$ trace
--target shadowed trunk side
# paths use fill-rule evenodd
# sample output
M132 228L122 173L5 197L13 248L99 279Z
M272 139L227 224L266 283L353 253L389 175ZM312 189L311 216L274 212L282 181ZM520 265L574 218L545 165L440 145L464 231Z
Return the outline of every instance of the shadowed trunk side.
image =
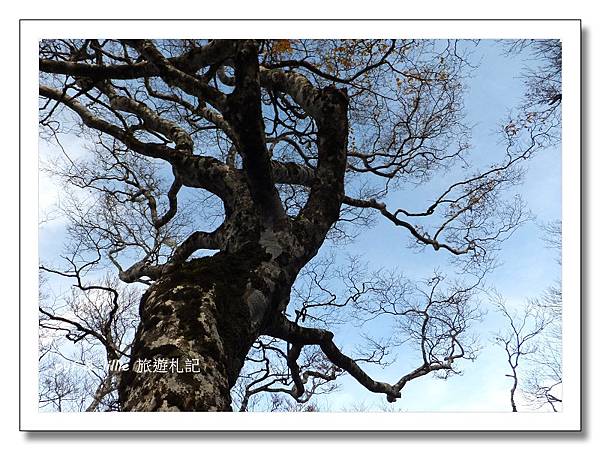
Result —
M262 311L253 306L252 299L257 296L252 279L252 272L266 255L255 248L233 254L221 253L185 263L177 272L159 279L144 295L140 307L140 322L134 341L130 370L123 373L119 390L125 411L231 411L230 389L243 365L244 359L258 333ZM162 372L140 371L145 361L167 364Z

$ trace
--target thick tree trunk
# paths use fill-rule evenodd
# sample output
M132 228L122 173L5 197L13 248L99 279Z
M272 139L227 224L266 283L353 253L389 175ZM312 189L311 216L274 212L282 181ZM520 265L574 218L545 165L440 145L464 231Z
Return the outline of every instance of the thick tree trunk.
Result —
M130 370L123 372L119 392L124 411L231 411L230 389L235 382L243 365L245 356L258 335L265 311L252 304L251 298L257 297L252 278L255 269L265 259L257 248L234 254L220 253L211 257L197 259L186 263L174 273L159 280L144 294L140 307L140 322L133 344Z

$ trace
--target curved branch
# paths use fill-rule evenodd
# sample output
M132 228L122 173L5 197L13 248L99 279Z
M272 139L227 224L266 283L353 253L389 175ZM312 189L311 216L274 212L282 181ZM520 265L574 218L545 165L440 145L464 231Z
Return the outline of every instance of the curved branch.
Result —
M50 60L39 58L39 68L42 72L90 78L95 80L108 79L119 79L123 80L154 76L158 76L161 70L150 61L145 61L128 64L120 64L102 65L79 62ZM169 58L168 62L181 70L185 70L193 73L204 67L217 63L230 51L231 46L229 40L213 40L205 46L193 49L187 53L175 58Z
M429 237L419 232L414 226L407 222L399 219L387 209L385 204L372 199L367 200L357 199L348 196L344 196L343 203L353 207L366 208L371 208L377 210L385 217L391 221L395 225L408 229L411 234L420 242L424 244L431 245L436 251L442 248L456 255L464 254L473 249L472 244L470 244L463 248L457 249Z
M223 244L221 233L222 228L219 228L212 232L207 232L195 231L179 245L177 247L169 259L167 263L158 265L148 265L146 258L135 263L127 269L119 271L119 277L123 282L130 283L140 281L141 278L146 277L152 280L155 280L164 275L173 271L196 251L202 249L220 250Z
M141 118L144 122L144 126L149 128L170 138L176 145L176 149L188 153L192 153L194 145L190 136L185 130L175 123L164 118L144 104L126 96L117 95L114 89L107 84L106 87L107 94L110 100L110 106L116 110L127 112L134 114Z
M209 102L220 111L225 104L225 95L207 84L202 80L179 69L167 58L162 54L150 40L126 40L122 42L133 47L157 67L158 73L164 80L167 84L174 85L191 95L201 98Z
M333 82L345 84L350 84L364 74L386 63L387 59L395 49L396 40L393 38L392 43L384 55L375 63L366 66L348 78L343 78L324 72L314 65L304 60L284 60L276 63L266 64L264 66L269 69L288 68L303 68L322 78Z
M119 140L136 152L143 155L164 160L168 160L173 156L174 150L165 145L153 143L145 143L133 137L132 133L127 132L115 125L93 114L83 105L73 97L67 96L60 90L40 84L39 89L39 94L44 97L51 99L63 104L73 111L80 117L84 124L90 128L103 132Z
M142 142L135 138L131 132L126 131L115 125L93 114L75 98L66 95L57 89L48 86L40 85L39 90L41 96L60 102L75 112L86 126L111 136L125 144L128 148L139 154L163 160L171 163L174 167L182 184L191 187L200 187L218 196L224 201L231 201L231 184L234 176L227 166L217 159L209 156L190 155L162 144Z
M331 362L348 373L367 389L372 392L386 394L388 401L392 402L401 397L400 389L387 383L374 380L360 368L354 360L343 354L340 350L333 342L333 333L322 329L302 327L282 317L278 319L274 320L266 330L266 334L292 343L296 345L319 345L321 349Z

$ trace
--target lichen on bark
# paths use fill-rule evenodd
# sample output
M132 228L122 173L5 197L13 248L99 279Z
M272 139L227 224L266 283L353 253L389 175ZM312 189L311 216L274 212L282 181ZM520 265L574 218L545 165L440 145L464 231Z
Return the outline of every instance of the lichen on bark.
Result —
M248 293L257 289L253 284L252 273L268 256L259 245L250 244L233 254L221 252L209 257L195 259L183 264L180 269L158 281L146 292L140 305L140 324L137 330L132 351L132 361L159 358L178 359L183 367L184 359L197 359L199 363L199 373L138 373L132 370L126 372L122 377L120 391L125 410L146 411L192 411L229 410L231 401L229 393L241 369L248 350L256 338L257 329L252 327L251 312L248 302Z

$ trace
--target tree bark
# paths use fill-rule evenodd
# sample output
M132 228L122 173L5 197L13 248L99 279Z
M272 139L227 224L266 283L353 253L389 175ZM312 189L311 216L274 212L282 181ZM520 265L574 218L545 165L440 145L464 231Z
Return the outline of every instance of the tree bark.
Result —
M516 368L513 368L513 375L510 377L513 378L513 383L511 387L510 394L510 398L512 410L512 412L518 412L516 403L515 398L515 394L518 384L518 380L516 370Z
M231 411L230 389L235 383L251 345L258 336L266 310L257 306L256 297L263 298L255 285L260 281L253 278L254 272L266 258L259 246L251 246L234 254L222 252L210 257L196 259L184 264L175 272L156 281L143 296L140 306L140 323L133 342L130 370L123 372L119 389L123 411ZM142 361L168 361L167 370L140 372Z

